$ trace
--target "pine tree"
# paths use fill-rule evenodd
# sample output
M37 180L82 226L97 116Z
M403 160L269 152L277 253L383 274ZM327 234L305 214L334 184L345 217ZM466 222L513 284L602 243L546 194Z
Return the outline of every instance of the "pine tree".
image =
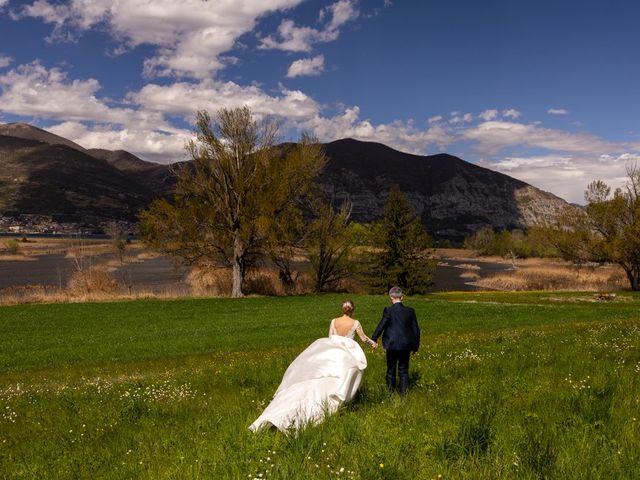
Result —
M429 258L429 249L431 245L431 241L420 219L404 194L395 186L390 192L381 217L374 225L376 242L381 251L373 257L370 274L372 287L376 290L386 291L393 286L400 286L408 294L424 293L433 282L433 276L435 269L435 261Z

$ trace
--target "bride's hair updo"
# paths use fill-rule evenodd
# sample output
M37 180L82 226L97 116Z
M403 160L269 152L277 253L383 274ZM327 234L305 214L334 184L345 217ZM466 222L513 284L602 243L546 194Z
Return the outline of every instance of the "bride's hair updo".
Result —
M345 300L342 305L342 312L346 315L351 315L355 308L354 303L350 300Z

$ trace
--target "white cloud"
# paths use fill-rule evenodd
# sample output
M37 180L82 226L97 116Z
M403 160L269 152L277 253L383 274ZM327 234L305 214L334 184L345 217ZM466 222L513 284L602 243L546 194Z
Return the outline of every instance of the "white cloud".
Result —
M478 117L486 121L489 121L497 117L499 112L495 109L488 109L479 114Z
M344 24L355 19L359 16L359 12L356 6L357 0L340 0L322 10L320 15L321 19L326 16L331 18L328 25L327 24L326 30L331 32L336 31Z
M11 64L13 60L11 57L5 56L0 54L0 68L2 68L6 67Z
M5 6L7 5L9 0L0 0L0 9L1 9Z
M602 153L615 150L617 146L598 137L587 134L576 134L552 129L548 129L533 125L502 121L488 121L459 132L459 139L477 141L476 150L483 154L493 154L506 147L521 146L568 152Z
M514 109L507 109L502 111L502 115L507 118L516 119L520 117L522 113Z
M437 123L443 120L443 117L439 115L438 115L436 116L435 116L428 118L428 123L430 124Z
M63 122L46 129L53 133L72 140L86 148L107 148L111 150L123 149L133 153L144 159L164 163L168 163L176 161L186 160L185 143L192 138L191 131L183 130L167 133L150 130L130 128L119 128L112 125L94 125L90 127L78 122Z
M441 149L450 143L452 139L446 129L436 124L424 131L415 128L412 122L395 121L388 124L381 124L375 125L368 120L360 118L360 110L358 106L347 108L340 114L332 117L325 117L317 115L308 120L297 123L297 127L315 133L321 141L329 141L349 137L361 140L379 142L403 151L419 154L424 154L431 147L435 146Z
M127 99L146 111L181 116L187 120L192 120L196 111L204 109L213 112L223 108L233 108L245 105L249 106L254 114L261 116L265 115L278 116L296 121L305 118L315 115L319 112L320 106L310 97L298 90L292 90L282 89L279 96L273 96L266 93L257 86L241 86L233 82L220 82L212 80L204 80L198 83L180 82L167 85L148 84L138 91L130 94Z
M468 123L472 121L473 120L473 116L471 113L467 113L463 115L458 112L452 112L451 117L448 122L453 125L464 123Z
M551 192L570 202L584 204L584 192L591 181L599 179L604 181L614 188L622 187L626 180L626 162L631 158L640 158L640 156L631 154L622 154L603 162L600 156L585 154L572 155L554 154L549 155L525 157L507 157L503 159L491 160L482 160L477 164L522 180L543 190Z
M237 38L253 29L257 18L270 12L292 8L303 0L243 0L240 4L235 0L221 0L204 2L200 0L156 0L144 2L137 0L122 0L111 2L100 0L72 0L67 4L51 3L47 0L38 0L21 8L16 18L28 16L38 18L55 26L51 39L67 39L98 25L105 26L119 45L115 51L119 52L144 44L158 47L157 54L145 61L145 74L150 75L173 75L203 78L225 67L221 55L233 47Z
M290 65L287 74L288 79L300 76L313 76L321 74L324 70L324 55L318 55L318 56L311 58L296 60Z
M566 115L569 113L568 110L564 109L551 108L547 110L547 113L553 115Z
M112 149L116 145L127 145L134 153L153 152L153 145L174 143L168 135L184 136L184 131L171 125L167 119L171 115L182 116L187 122L192 122L196 111L202 109L214 112L221 108L231 108L248 105L257 116L278 116L296 124L320 114L321 106L310 97L298 90L281 89L278 95L269 95L255 85L244 87L232 82L221 82L209 79L198 82L177 82L170 85L148 84L138 91L132 92L123 101L115 102L99 97L100 83L94 79L69 79L67 73L57 68L48 69L36 61L8 71L0 76L0 111L14 115L61 121L65 128L73 128L71 139L83 145L98 146ZM89 128L85 123L98 125ZM183 144L182 138L176 143Z
M277 31L280 40L276 40L272 35L261 39L261 43L260 48L265 49L277 49L294 52L309 52L312 48L312 44L318 41L319 31L310 27L299 27L295 26L295 22L291 20L283 20L280 24Z
M316 43L333 41L337 39L340 33L340 28L345 24L358 18L359 14L356 4L356 0L340 0L320 11L320 22L327 22L322 29L318 29L310 27L297 27L294 21L287 19L283 20L278 27L277 34L261 38L261 49L275 49L296 52L309 52Z
M29 64L19 66L0 76L0 107L4 113L50 119L61 119L73 121L94 121L127 124L149 125L159 129L165 127L170 131L171 127L163 121L161 116L128 108L112 107L104 100L96 96L101 87L96 79L69 80L66 73L57 68L47 69L37 61Z

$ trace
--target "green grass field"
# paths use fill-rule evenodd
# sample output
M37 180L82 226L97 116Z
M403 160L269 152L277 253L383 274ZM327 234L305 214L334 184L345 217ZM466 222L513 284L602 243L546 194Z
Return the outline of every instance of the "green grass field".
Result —
M429 479L433 478L514 479L555 478L561 479L640 478L640 295L622 294L612 301L594 302L590 294L548 293L440 294L406 300L417 312L424 336L420 353L411 360L411 391L405 400L387 394L384 387L384 351L365 348L369 363L358 398L320 425L288 437L274 430L253 434L247 428L270 400L289 362L312 341L326 334L331 317L338 316L342 295L277 298L215 299L9 306L0 307L0 478L299 479ZM357 317L370 335L386 302L385 297L354 296Z

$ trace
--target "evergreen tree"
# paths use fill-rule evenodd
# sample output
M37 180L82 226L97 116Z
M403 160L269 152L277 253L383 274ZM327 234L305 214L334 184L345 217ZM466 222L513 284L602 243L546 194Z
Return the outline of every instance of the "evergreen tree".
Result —
M401 286L406 293L424 293L433 282L433 278L436 262L429 258L429 249L431 245L431 241L420 219L404 194L396 186L390 192L381 217L374 225L376 242L381 251L373 257L370 273L372 288L381 291L386 291L393 286Z

